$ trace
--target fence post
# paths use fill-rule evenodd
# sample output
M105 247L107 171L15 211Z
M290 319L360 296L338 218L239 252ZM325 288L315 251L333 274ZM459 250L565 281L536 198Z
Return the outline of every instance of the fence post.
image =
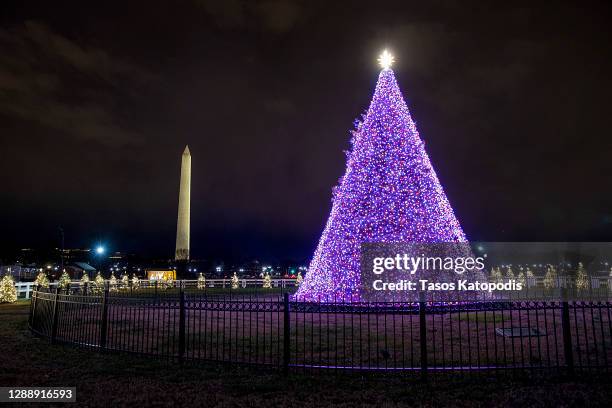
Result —
M33 328L33 324L34 318L36 311L37 302L38 288L39 290L38 285L35 285L32 294L31 308L30 312L29 321L29 327L31 331Z
M427 380L427 372L428 366L427 355L426 314L426 298L424 292L419 292L419 316L420 338L421 362L421 375L423 380Z
M284 324L283 347L283 370L286 375L289 371L290 349L290 316L289 295L286 291L283 295L283 306Z
M183 284L184 283L180 282L180 299L179 322L179 360L183 361L184 356L185 352L185 341L186 343L185 334L186 325L185 322L186 318L185 313L185 296L184 291Z
M107 340L107 335L108 329L107 331L108 321L108 305L109 287L105 282L104 289L104 294L102 300L102 314L101 318L100 331L99 346L101 351L106 348Z
M561 307L562 305L561 315L563 338L564 353L568 372L570 376L574 374L574 366L572 344L570 325L569 306L567 298L567 288L562 288L562 298Z
M54 343L56 342L57 331L58 321L58 302L59 290L59 286L56 286L55 290L53 308L52 324L51 333L51 342Z

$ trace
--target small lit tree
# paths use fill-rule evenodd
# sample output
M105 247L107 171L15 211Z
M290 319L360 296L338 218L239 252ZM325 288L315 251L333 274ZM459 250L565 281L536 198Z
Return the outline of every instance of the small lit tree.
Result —
M114 273L111 273L111 276L109 280L109 291L112 292L116 292L117 290L117 283L118 283L116 278L114 275Z
M91 286L92 293L97 294L102 294L104 291L105 281L101 274L101 272L98 272Z
M535 285L535 277L533 273L529 267L527 267L525 273L526 283L527 287L530 287Z
M576 288L580 290L588 289L590 287L589 280L586 270L583 265L581 261L580 263L579 261L576 273L576 278L575 285L576 283Z
M140 280L136 274L134 272L132 279L132 290L136 290L139 289L140 284Z
M239 285L239 279L235 271L231 279L231 288L234 289L238 289Z
M90 281L88 274L84 270L83 275L80 281L81 288L82 287L83 287L89 283Z
M556 286L557 278L557 273L555 267L551 265L549 265L543 281L544 285L545 288L550 289L555 287Z
M296 286L298 286L298 287L302 284L303 280L303 278L301 272L302 271L298 271L296 279Z
M129 288L129 278L127 274L128 273L124 273L121 278L121 288L124 290L128 290Z
M272 281L271 276L267 271L264 275L263 280L263 288L271 288L272 286Z
M47 273L41 272L37 275L37 277L35 281L35 285L44 288L48 288L49 286L49 280L46 274Z
M61 289L70 289L71 279L67 272L64 270L58 281L58 287Z
M206 285L206 280L203 274L201 273L200 272L197 281L197 289L201 290L205 289Z
M495 283L498 283L502 281L503 280L501 272L499 267L492 267L490 275L490 280Z
M17 293L14 281L12 275L5 275L0 282L0 303L14 303L17 299Z
M506 278L509 280L511 280L515 278L515 276L511 266L508 266L506 273Z
M523 288L526 286L526 279L525 275L521 269L518 274L516 278L517 282L522 284Z

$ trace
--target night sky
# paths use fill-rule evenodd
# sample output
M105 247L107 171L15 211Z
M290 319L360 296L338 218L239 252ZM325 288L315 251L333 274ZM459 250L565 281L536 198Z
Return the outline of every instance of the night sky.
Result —
M342 175L353 122L368 108L378 74L377 55L386 47L396 55L394 70L439 178L469 239L486 241L579 240L612 240L612 103L610 7L602 3L523 2L417 1L359 3L339 1L250 1L224 0L27 2L4 0L0 6L0 240L1 249L58 246L58 225L65 229L67 247L88 247L101 240L112 250L125 250L151 256L171 257L174 250L181 152L188 143L192 154L192 258L306 260L311 256L331 207L331 189Z

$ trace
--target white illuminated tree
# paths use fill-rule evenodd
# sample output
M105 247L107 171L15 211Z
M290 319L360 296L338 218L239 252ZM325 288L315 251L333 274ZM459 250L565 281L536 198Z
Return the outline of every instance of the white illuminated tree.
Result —
M83 287L89 283L90 281L88 274L84 270L83 275L80 281L81 288L82 287Z
M45 272L40 272L37 276L37 277L35 281L35 285L36 285L43 288L48 288L49 286L49 280Z
M64 270L58 281L58 287L61 289L66 289L70 288L71 280L71 279L67 272Z
M114 292L118 291L117 290L117 283L118 283L116 278L114 275L114 273L111 273L111 276L109 280L109 291Z
M492 267L490 275L490 280L493 282L498 283L502 282L503 279L501 271L499 267Z
M510 265L507 269L506 274L506 278L509 280L514 279L515 277L514 273L511 266Z
M121 288L124 290L128 290L129 288L129 278L127 274L128 273L124 273L121 278Z
M526 285L526 279L525 275L521 269L518 274L516 280L523 285L524 288Z
M140 280L136 274L134 272L132 280L132 290L136 290L139 289L140 284Z
M14 281L12 275L5 275L0 282L0 303L14 303L17 299L17 293Z
M234 289L238 289L239 285L239 279L235 271L231 279L231 288Z
M302 271L298 271L296 279L296 286L298 286L298 287L302 284L303 280L303 278L301 272Z
M206 280L203 274L201 273L200 273L197 280L197 289L203 290L206 286Z
M101 272L98 272L93 282L92 289L92 293L97 294L102 294L104 291L105 281L101 274Z
M544 285L545 288L550 289L556 287L557 279L557 274L555 266L549 265L543 281Z
M580 263L579 261L576 273L576 278L575 285L576 283L576 288L581 290L588 289L590 286L589 278L586 271L581 261Z
M271 276L267 271L264 275L263 282L263 288L271 288L272 286L272 281Z

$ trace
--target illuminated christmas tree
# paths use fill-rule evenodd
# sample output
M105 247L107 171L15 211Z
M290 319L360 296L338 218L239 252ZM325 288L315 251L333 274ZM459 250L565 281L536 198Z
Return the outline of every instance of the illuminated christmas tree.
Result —
M583 265L582 262L579 262L577 267L575 284L577 289L582 290L587 289L591 286L590 285L588 277L586 270Z
M385 51L379 60L382 67L370 106L362 122L357 123L356 128L352 133L351 148L347 155L346 172L333 190L332 209L303 283L297 293L297 299L320 300L332 299L348 301L360 299L360 266L361 244L370 242L387 243L409 242L424 243L446 243L467 242L466 237L452 209L431 163L390 66L394 58Z
M111 273L111 276L109 280L109 291L111 292L115 292L118 290L117 287L118 282L115 276L114 277L114 273Z
M80 285L81 287L85 287L85 285L89 284L90 280L88 275L87 272L83 272L83 276L82 276Z
M100 294L104 293L105 287L105 281L100 272L98 272L91 286L92 293L96 294Z
M203 290L206 286L206 280L203 274L201 272L197 280L197 289Z
M136 274L133 274L132 283L132 290L136 290L139 288L140 284L140 280Z
M494 267L491 269L490 278L490 282L497 283L503 282L503 279L501 271L499 267Z
M234 289L238 289L239 285L239 279L235 271L231 279L231 288Z
M129 288L129 278L127 274L128 273L124 273L121 278L121 288L124 290L128 290Z
M268 288L266 289L272 288L272 281L271 276L267 271L264 275L263 280L263 288Z
M556 270L554 266L549 265L547 268L547 271L544 278L543 283L545 288L550 289L556 287L557 281L557 274Z
M70 288L71 283L71 279L67 272L65 271L64 270L58 281L58 287L61 289L66 289Z
M516 281L522 284L523 287L527 286L526 285L526 279L525 275L522 270L520 270L516 278Z
M17 293L14 281L12 275L5 275L0 282L0 303L14 303L17 299Z
M46 274L47 273L41 272L37 275L37 277L34 284L42 288L48 288L49 286L49 280Z

